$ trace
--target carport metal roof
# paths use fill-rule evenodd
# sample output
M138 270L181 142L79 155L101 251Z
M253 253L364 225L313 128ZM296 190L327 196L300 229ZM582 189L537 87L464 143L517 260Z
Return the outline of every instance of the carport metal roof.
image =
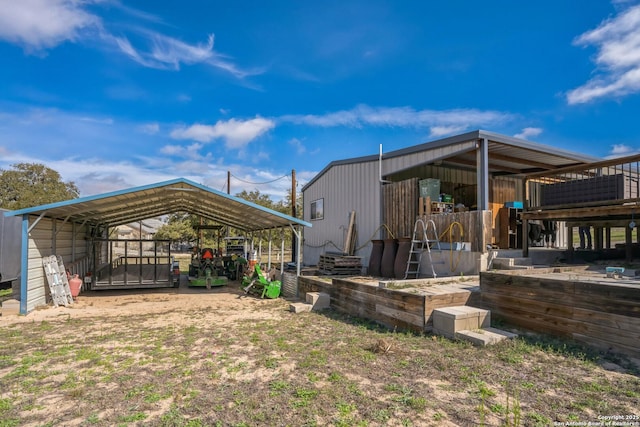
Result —
M298 225L311 227L310 223L301 220L207 187L183 178L180 178L159 183L44 205L8 212L4 215L35 215L79 223L107 226L115 226L172 213L185 212L196 215L245 232L250 232Z

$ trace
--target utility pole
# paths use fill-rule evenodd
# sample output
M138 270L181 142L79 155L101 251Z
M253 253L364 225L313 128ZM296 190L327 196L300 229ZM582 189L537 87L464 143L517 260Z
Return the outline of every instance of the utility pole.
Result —
M292 217L296 218L297 211L296 186L296 180L295 169L292 169L292 187L291 189ZM292 231L292 244L291 248L292 258L292 262L296 262L297 258L296 254L297 242L296 234Z
M227 194L230 195L230 187L231 177L231 173L228 169L227 174ZM228 225L226 228L226 233L227 237L230 237L230 229Z

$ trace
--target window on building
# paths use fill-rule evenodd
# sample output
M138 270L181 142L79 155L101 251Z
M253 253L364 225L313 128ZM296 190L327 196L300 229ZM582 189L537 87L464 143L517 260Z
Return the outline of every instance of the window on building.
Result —
M311 220L322 220L324 216L323 211L324 213L323 206L323 199L319 199L312 202L311 203Z

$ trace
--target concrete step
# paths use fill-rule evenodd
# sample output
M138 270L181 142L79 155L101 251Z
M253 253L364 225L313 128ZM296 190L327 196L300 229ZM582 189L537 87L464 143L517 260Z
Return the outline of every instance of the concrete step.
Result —
M2 301L1 314L2 316L19 315L20 309L20 301L19 301L15 299L10 299L3 302Z
M330 298L329 294L321 292L307 292L306 295L306 303L312 305L312 310L320 310L325 309L330 307Z
M495 263L494 265L492 265L493 269L500 270L530 270L534 269L534 266L530 265L521 265L503 266L497 265L496 267Z
M290 304L290 308L289 310L294 313L310 312L312 310L312 306L313 305L302 302L295 302L297 303L292 303Z
M321 292L310 292L305 294L305 298L306 302L296 302L290 304L290 311L296 313L315 311L326 309L330 307L330 298L329 294Z
M517 334L489 327L471 330L463 330L455 332L455 338L468 341L477 346L485 346L495 344L507 339L513 339L517 337Z
M473 330L490 327L490 311L470 306L455 306L441 308L433 310L433 333L447 337L452 339L456 339L456 332L463 330Z
M496 257L493 261L494 267L496 264L509 267L516 266L532 266L532 259L529 257Z

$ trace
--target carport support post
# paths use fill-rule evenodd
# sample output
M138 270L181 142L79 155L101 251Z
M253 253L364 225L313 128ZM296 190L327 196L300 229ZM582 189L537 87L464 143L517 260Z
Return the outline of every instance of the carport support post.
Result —
M27 305L28 297L27 299L28 285L27 287L29 273L28 272L29 232L29 217L26 213L22 218L21 253L20 289L20 314L25 315L27 314Z
M269 230L268 235L268 267L269 271L271 269L272 257L272 230Z
M629 262L632 260L633 256L633 252L632 243L633 239L632 232L633 231L630 227L626 226L625 229L625 247L626 261Z
M302 242L301 233L298 229L298 232L295 227L292 225L290 225L294 235L297 237L297 249L296 270L296 275L300 277L301 271L301 253L302 255L301 248Z
M281 266L280 264L281 272L281 278L283 277L284 269L284 261L285 239L285 235L284 228L281 228Z
M522 231L523 239L522 237L523 247L523 257L526 257L525 258L529 256L529 248L528 227L528 220L523 218L522 223Z
M476 161L478 189L477 190L477 209L482 211L487 210L489 205L488 196L489 191L488 178L489 173L488 168L488 140L484 138L479 140L478 139L477 150L477 157Z
M573 241L574 227L572 226L567 226L567 249L568 259L570 262L574 260L574 245Z
M488 177L489 173L488 166L488 147L489 143L486 138L478 139L476 154L476 170L477 190L477 210L481 212L485 211L489 209L489 192ZM484 233L485 227L489 227L491 224L485 224L482 218L480 226L476 229L476 235L479 242L484 242ZM487 250L483 243L481 248L478 249L484 254Z

